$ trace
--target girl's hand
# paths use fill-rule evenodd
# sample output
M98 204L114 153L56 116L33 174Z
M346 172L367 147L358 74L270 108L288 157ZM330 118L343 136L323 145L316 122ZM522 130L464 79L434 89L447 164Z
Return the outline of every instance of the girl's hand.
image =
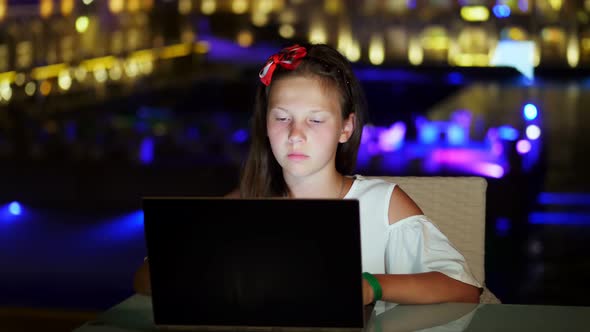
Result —
M367 305L372 303L374 298L374 293L372 288L368 282L364 278L362 279L363 283L363 287L362 285L363 291L363 301L364 305Z

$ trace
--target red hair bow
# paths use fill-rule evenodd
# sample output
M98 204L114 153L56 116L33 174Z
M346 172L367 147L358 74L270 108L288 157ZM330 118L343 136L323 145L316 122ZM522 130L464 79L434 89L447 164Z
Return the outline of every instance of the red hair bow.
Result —
M259 75L262 83L267 86L271 83L272 75L277 65L281 65L284 68L291 70L295 69L307 54L306 48L296 44L292 46L282 49L280 52L269 57L264 67L260 70Z

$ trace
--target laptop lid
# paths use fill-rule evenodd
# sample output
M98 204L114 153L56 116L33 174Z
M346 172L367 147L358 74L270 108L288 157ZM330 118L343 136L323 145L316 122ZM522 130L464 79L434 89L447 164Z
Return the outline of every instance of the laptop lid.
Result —
M362 277L359 208L358 200L183 198L143 198L145 234L150 267L154 320L156 325L175 326L218 326L362 328L364 323L364 308L362 298Z

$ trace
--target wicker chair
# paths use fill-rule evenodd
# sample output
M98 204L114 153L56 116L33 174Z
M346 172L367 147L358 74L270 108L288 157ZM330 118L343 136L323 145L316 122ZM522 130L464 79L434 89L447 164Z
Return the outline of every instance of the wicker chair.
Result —
M484 290L480 298L480 303L500 303L500 301L485 285L484 253L485 249L485 223L486 193L487 183L485 179L480 177L400 177L380 176L377 177L397 184L410 196L441 230L464 256L473 274L484 286Z

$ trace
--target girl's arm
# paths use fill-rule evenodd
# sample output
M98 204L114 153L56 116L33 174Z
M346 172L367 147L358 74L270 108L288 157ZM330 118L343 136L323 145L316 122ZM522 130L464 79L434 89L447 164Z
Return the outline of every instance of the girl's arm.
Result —
M375 275L381 286L383 291L383 295L382 299L389 302L409 304L421 304L447 302L470 302L475 303L479 302L480 289L474 286L454 279L440 272L429 272L414 274L387 274ZM412 199L400 188L396 187L393 191L390 200L388 216L391 224L411 216L422 215L422 211ZM374 297L373 290L365 279L363 282L363 291L366 304L372 302Z
M135 273L133 283L133 288L136 293L147 295L151 295L151 287L149 271L149 263L147 259L146 259Z
M451 278L439 272L427 272L416 274L381 274L375 275L381 286L383 293L382 300L389 302L404 304L424 304L448 302L460 302L479 303L480 290L476 287ZM363 279L363 285L365 304L368 304L374 301L374 297L373 290L370 286L367 281Z

